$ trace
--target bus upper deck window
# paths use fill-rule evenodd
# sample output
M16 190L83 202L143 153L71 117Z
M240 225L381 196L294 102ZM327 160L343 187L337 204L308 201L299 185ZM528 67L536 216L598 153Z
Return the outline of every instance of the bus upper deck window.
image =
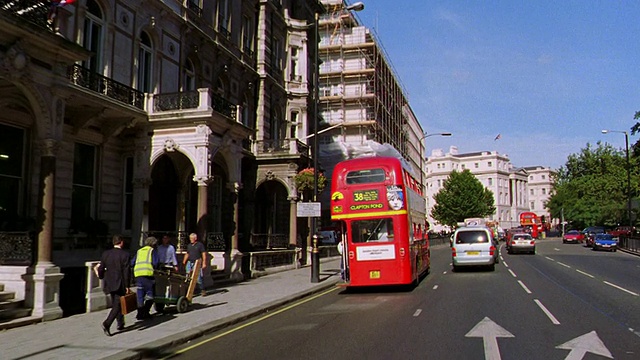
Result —
M369 169L365 170L352 171L348 173L347 172L346 181L347 184L360 184L377 183L381 183L385 181L385 171L382 169Z

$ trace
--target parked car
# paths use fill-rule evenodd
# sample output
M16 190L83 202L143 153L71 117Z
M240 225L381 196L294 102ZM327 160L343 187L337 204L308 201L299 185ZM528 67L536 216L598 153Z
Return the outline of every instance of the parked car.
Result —
M511 254L517 252L525 252L535 254L535 240L530 234L524 233L514 234L511 240L509 241L510 245L508 248L508 253Z
M565 243L581 243L585 241L585 235L579 231L577 230L570 230L564 234L562 239L564 244Z
M608 232L610 234L615 238L622 236L628 236L634 233L635 231L635 227L629 226L619 226L613 230Z
M481 226L473 227L464 227L458 228L452 236L452 258L453 270L455 271L464 266L488 266L492 272L495 268L495 264L498 263L499 252L497 240L492 237L491 230L486 227Z
M583 234L585 235L585 246L589 247L593 247L594 237L597 234L605 234L606 232L604 227L600 226L590 226L592 227L588 227L583 230Z
M617 251L617 238L615 238L610 234L597 234L594 236L593 249L594 251L602 249L605 249L613 252Z

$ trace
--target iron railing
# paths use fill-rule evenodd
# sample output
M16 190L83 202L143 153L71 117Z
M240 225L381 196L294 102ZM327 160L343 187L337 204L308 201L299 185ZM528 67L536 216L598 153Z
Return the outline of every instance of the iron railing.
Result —
M153 96L154 102L154 111L169 111L173 110L196 109L199 105L199 93L196 89L192 91L160 94L156 94Z
M29 265L33 263L34 255L34 240L29 232L0 232L0 265Z
M50 11L55 11L55 9L51 9L49 5L50 1L34 0L0 0L0 10L8 12L24 20L49 30L53 30L52 28L53 22L48 20L50 16Z
M133 106L143 110L144 104L144 95L142 92L114 80L94 72L77 64L68 67L68 79L75 84L102 94L113 99Z
M289 247L289 238L288 234L251 234L251 238L250 243L253 248L257 250L276 249L285 249Z
M624 249L631 252L640 253L640 238L634 237L633 236L629 237L624 236L620 236L618 244L619 248Z

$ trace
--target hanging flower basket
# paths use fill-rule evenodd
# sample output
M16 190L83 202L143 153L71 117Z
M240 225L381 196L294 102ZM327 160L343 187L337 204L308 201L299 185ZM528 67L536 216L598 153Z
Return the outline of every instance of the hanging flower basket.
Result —
M314 168L305 168L296 174L294 179L296 188L298 192L303 193L307 191L313 191L314 187ZM321 173L319 173L317 182L318 188L318 193L322 191L325 187L327 182L327 178Z

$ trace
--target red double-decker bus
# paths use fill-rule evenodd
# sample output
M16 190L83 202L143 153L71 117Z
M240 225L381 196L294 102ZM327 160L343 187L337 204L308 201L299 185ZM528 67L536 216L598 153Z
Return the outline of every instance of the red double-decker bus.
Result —
M335 166L332 176L331 199L331 217L341 225L344 244L343 256L347 286L367 286L417 284L421 275L427 273L430 267L430 251L427 233L428 227L425 216L426 206L419 182L403 167L399 159L391 157L365 157L340 162Z
M522 212L519 216L520 221L520 225L526 228L533 238L538 238L539 232L541 229L541 222L539 218L535 213L531 212Z

